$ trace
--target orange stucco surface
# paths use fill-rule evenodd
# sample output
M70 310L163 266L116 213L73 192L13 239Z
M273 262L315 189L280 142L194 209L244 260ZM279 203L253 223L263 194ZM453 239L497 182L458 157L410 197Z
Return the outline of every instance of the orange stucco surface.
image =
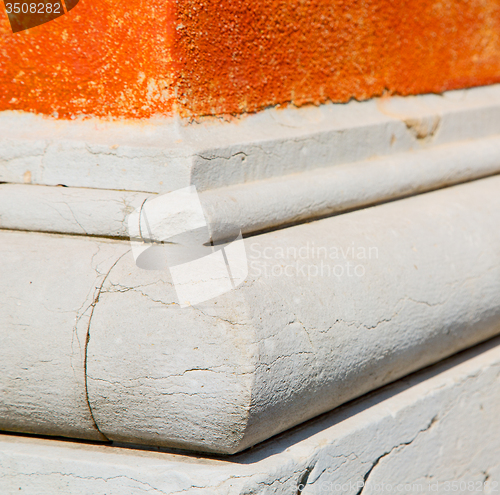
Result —
M329 101L344 102L352 98L364 99L383 94L412 94L434 92L500 82L500 0L255 0L251 2L239 0L81 0L73 10L49 23L15 34L11 32L5 11L0 19L0 110L21 110L69 118L81 115L108 117L141 118L178 113L184 116L232 114L258 110L271 105L290 103L297 105Z

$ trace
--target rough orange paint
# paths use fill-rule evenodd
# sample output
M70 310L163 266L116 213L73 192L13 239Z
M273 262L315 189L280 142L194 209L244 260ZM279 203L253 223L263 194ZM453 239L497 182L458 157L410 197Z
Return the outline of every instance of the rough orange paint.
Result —
M6 14L0 26L0 50L1 56L0 79L0 109L15 109L47 114L65 118L81 115L88 115L141 118L157 113L170 113L173 107L173 90L172 86L174 71L171 53L173 43L172 4L161 0L80 0L77 6L66 15L41 26L14 34L10 30Z
M386 93L403 95L433 92L500 82L500 0L253 0L128 0L80 0L78 6L66 15L47 24L21 33L11 34L5 14L0 26L0 109L16 109L70 118L81 114L105 117L145 118L158 114L167 115L177 112L184 116L236 114L282 103L305 104L368 98Z

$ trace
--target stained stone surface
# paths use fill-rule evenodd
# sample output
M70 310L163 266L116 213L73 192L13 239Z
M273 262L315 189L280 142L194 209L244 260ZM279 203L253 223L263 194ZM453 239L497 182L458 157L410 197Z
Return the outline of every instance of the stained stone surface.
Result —
M499 177L493 177L395 202L245 239L247 279L235 289L191 307L181 308L169 270L142 270L135 265L128 242L75 236L2 231L1 323L0 344L0 428L4 430L96 439L228 453L234 453L500 332L500 286Z
M498 338L396 383L270 440L255 448L228 458L151 451L4 435L0 435L0 489L5 493L27 493L41 495L137 495L141 494L234 495L265 495L382 494L399 493L420 494L479 493L494 495L500 488L500 342Z

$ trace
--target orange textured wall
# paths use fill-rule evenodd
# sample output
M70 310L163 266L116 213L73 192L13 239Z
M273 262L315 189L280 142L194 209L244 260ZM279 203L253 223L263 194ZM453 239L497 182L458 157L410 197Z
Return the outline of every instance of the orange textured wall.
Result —
M174 70L171 54L173 43L173 5L163 0L80 0L77 6L64 16L41 26L13 34L4 11L0 25L0 109L17 109L69 118L80 114L89 115L139 118L148 117L155 113L168 113L173 110L172 87Z
M16 109L55 115L64 119L83 114L107 117L145 118L157 114L206 115L239 113L281 103L316 104L330 100L344 102L352 98L364 99L385 93L408 95L500 82L500 0L363 0L256 0L252 2L237 0L80 0L79 4L66 15L44 25L12 35L5 13L0 25L0 109Z

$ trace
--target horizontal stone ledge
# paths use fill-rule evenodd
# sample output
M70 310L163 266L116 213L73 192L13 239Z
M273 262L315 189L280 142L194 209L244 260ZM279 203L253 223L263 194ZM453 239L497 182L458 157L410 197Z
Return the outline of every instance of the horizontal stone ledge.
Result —
M351 163L468 140L480 139L500 134L500 84L480 88L408 97L379 98L363 102L352 101L347 104L327 104L314 107L270 109L229 122L206 120L199 123L190 123L177 119L154 119L138 122L109 122L96 119L68 121L56 121L36 115L13 112L0 112L0 182L25 183L163 193L194 185L201 191L272 178L319 168Z
M134 494L147 490L156 494L229 495L286 495L301 493L305 495L340 494L356 495L362 489L368 493L451 493L454 486L462 492L490 493L500 485L500 421L498 413L500 406L500 340L497 338L384 388L250 450L226 459L208 458L119 447L0 435L0 477L6 493L35 493L39 495L61 495L87 493L95 495L113 495Z
M500 194L500 177L494 177L246 239L247 275L240 287L190 307L180 307L188 288L207 299L222 278L205 277L192 287L178 280L179 271L143 270L135 265L128 242L9 231L1 231L0 326L0 429L85 438L107 438L115 441L227 453L237 452L409 373L500 333ZM231 246L225 247L234 279Z
M201 194L200 199L205 210L214 241L230 237L235 227L239 227L244 234L258 232L364 207L500 173L500 135L492 138L438 147L423 151L408 152L383 158L319 169L287 176L209 191Z
M127 218L135 209L140 207L148 198L157 196L146 193L80 188L10 184L0 184L0 229L21 230L39 232L47 232L118 238L129 237L127 222Z
M327 167L285 176L200 192L199 197L210 230L211 238L215 241L231 237L235 229L246 235L366 206L500 173L500 134L493 137L447 145L349 164ZM0 228L113 237L129 237L127 216L142 205L147 214L151 200L159 196L138 192L12 184L0 184ZM143 224L141 230L147 240L160 241L164 240L162 228L149 233Z

